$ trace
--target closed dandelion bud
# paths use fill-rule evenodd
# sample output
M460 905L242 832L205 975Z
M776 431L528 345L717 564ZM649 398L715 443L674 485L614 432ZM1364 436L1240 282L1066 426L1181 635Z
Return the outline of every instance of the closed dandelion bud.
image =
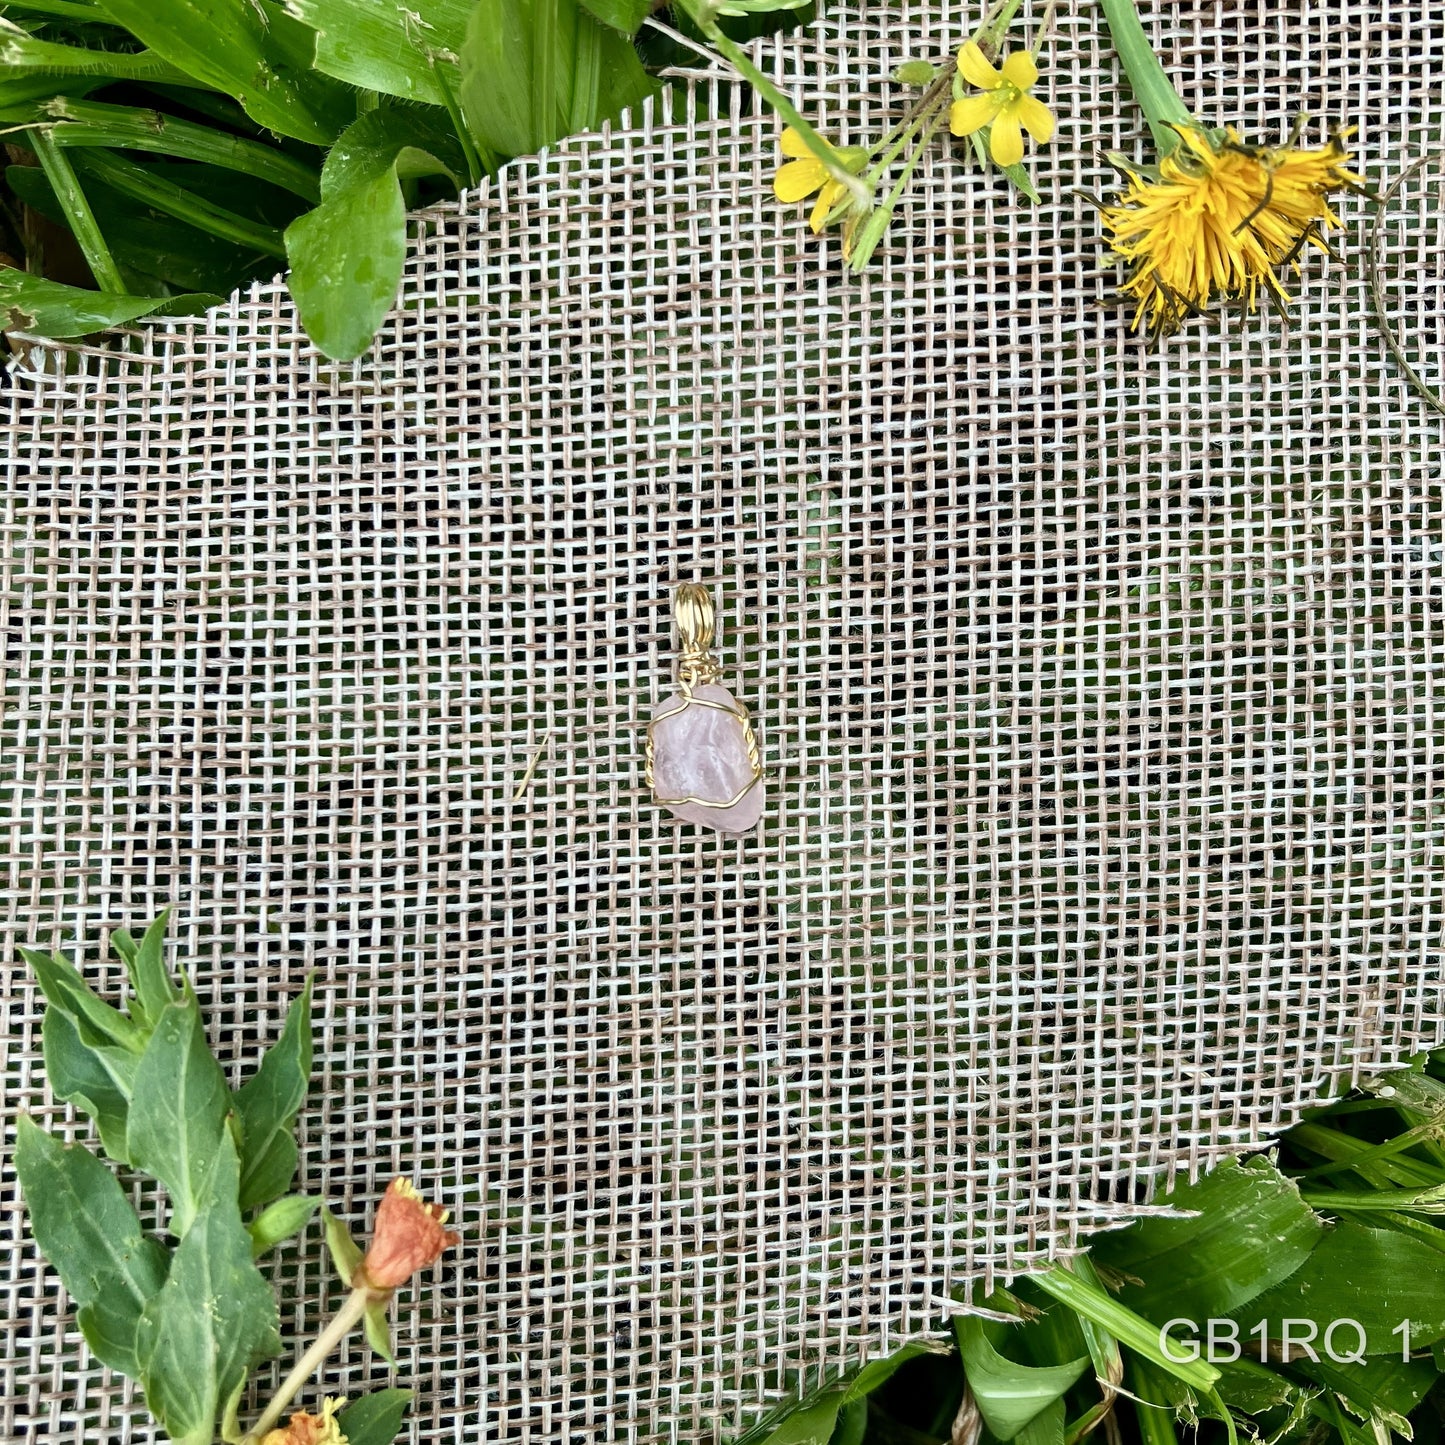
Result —
M460 1235L442 1228L447 1218L447 1211L425 1202L407 1180L398 1178L389 1185L378 1208L372 1242L352 1281L376 1289L393 1289L405 1283L417 1270L434 1262L444 1250L459 1241Z

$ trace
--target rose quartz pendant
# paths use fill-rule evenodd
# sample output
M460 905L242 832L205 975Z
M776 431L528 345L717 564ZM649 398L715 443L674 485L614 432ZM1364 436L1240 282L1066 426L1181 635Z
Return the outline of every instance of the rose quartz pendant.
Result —
M678 668L678 690L655 707L647 732L647 779L655 800L680 819L731 834L745 833L759 822L765 797L756 736L746 708L719 682L720 668L710 649L713 637L713 609L709 593L697 584L683 584L675 595L674 610L682 645Z

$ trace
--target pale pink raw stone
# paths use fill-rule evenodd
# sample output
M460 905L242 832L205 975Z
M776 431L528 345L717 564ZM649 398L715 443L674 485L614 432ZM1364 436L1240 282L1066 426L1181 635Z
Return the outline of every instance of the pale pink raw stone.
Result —
M691 797L724 801L735 796L753 776L743 723L733 714L694 704L681 711L684 699L676 693L654 708L653 721L676 712L653 728L653 792L657 799ZM743 833L759 821L764 803L761 777L734 805L724 808L685 803L670 809L678 818L729 833ZM707 684L693 689L694 698L718 702L729 708L738 707L730 691L718 684Z

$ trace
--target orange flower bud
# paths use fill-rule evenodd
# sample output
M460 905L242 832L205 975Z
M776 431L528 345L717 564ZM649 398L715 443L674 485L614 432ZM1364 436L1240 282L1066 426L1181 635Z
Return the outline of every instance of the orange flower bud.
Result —
M425 1203L411 1184L403 1178L396 1178L387 1188L377 1212L372 1242L352 1282L380 1289L394 1289L409 1280L413 1273L435 1261L445 1249L457 1243L460 1235L442 1228L449 1214L438 1206Z
M335 1413L345 1402L343 1397L327 1398L323 1402L322 1416L315 1416L304 1410L293 1413L287 1428L270 1430L262 1439L259 1445L347 1445L347 1440L335 1418Z

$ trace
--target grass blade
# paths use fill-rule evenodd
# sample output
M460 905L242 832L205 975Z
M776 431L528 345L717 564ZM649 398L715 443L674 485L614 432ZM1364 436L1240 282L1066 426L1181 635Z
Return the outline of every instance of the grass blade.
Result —
M65 213L71 230L98 286L104 292L119 295L127 295L127 289L95 219L94 214L71 165L44 129L39 128L25 133Z

